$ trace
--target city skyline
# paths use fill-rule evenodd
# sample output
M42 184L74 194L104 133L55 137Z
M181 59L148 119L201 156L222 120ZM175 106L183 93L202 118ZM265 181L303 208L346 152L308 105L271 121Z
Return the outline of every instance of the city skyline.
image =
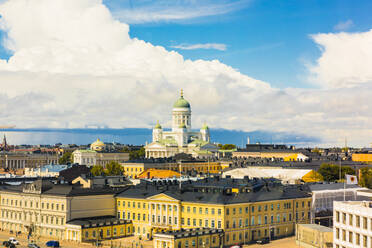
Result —
M58 1L35 0L30 4L24 0L14 0L0 2L0 25L2 42L0 48L1 109L0 114L1 125L15 125L21 128L47 127L52 128L79 128L92 125L105 126L112 128L141 127L151 128L159 120L168 120L170 104L176 99L179 89L183 88L195 114L193 126L201 126L206 121L211 127L248 131L263 130L301 134L322 139L322 143L343 145L346 137L350 146L368 146L371 141L372 121L370 102L372 95L372 75L369 69L372 62L372 50L369 44L372 39L371 22L368 12L372 4L365 0L352 4L345 1L330 1L326 3L298 1L280 1L276 3L256 0L246 1L179 1L172 3L165 1L102 1L96 0Z

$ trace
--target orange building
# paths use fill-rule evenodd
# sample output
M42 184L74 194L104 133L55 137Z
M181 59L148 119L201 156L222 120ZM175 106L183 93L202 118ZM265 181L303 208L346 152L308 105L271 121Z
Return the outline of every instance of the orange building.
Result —
M367 162L371 163L372 161L372 153L356 153L352 154L352 161L361 162Z
M149 169L147 169L139 174L138 177L140 179L146 179L157 178L162 179L176 177L180 177L181 175L181 174L175 171L169 170L162 170L151 168Z

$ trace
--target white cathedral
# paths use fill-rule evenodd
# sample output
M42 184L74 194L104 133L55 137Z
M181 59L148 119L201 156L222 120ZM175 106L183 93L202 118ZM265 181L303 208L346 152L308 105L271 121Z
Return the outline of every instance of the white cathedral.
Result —
M208 126L205 123L198 133L191 130L191 108L189 102L184 99L182 89L180 98L174 103L172 113L172 127L171 131L164 131L158 121L156 125L153 129L152 143L146 145L145 148L147 158L155 158L170 157L180 153L190 154L194 157L202 157L211 156L219 150L216 145L210 143L210 134Z

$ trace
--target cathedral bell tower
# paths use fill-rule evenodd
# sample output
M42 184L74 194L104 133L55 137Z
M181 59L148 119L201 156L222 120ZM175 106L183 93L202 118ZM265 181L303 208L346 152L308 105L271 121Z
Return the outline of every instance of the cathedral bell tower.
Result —
M180 97L174 104L173 106L172 115L172 131L177 131L181 126L185 126L187 131L191 131L191 109L190 105L188 101L184 99L183 94L183 90L181 90Z

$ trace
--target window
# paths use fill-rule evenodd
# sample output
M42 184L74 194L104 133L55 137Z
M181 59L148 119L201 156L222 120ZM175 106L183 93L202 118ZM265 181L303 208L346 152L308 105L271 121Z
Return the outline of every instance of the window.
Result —
M360 245L360 234L356 234L356 244L359 245Z
M264 211L267 211L268 209L267 205L264 206Z
M254 225L254 216L252 216L251 219L251 225Z
M166 223L166 216L163 216L163 223Z
M97 231L93 230L92 235L95 239L96 236L96 232Z
M208 219L206 219L205 222L205 227L208 227Z
M277 210L280 210L280 203L278 203L277 206Z
M190 225L190 218L188 218L187 221L187 225L191 226Z
M345 241L346 241L346 231L344 230L342 230L342 240Z
M110 231L111 230L107 229L107 236L110 236Z
M233 209L233 215L237 214L236 213L236 209L234 207Z
M137 216L137 220L140 220L141 218L140 213L138 213Z
M298 208L298 202L296 202L296 208Z
M172 224L172 217L170 215L168 219L168 224Z
M352 227L353 223L353 215L351 214L349 214L349 225L351 225Z
M226 215L229 215L229 208L226 208Z
M363 228L366 229L367 229L367 218L365 217L363 217Z
M275 216L271 215L271 223L275 222L274 221L274 217Z
M349 232L349 240L347 240L351 243L353 243L353 233L351 232Z
M283 222L284 222L288 221L286 219L286 213L283 213Z
M253 206L251 206L251 213L254 213L255 207Z
M211 228L215 228L215 220L211 220Z
M135 220L135 213L132 213L132 219Z
M215 209L213 207L211 210L211 214L214 215L215 213Z
M117 216L120 220L120 211L117 212Z
M239 214L242 214L242 208L240 206L239 210Z
M259 215L257 221L258 223L256 224L261 225L261 215Z
M85 233L85 238L88 238L89 236L89 232L87 230Z
M199 219L199 225L201 228L202 224L202 219Z
M279 224L280 220L280 214L277 214L277 221Z
M261 212L261 206L258 206L258 212Z
M205 213L207 216L208 212L208 208L205 208Z
M360 216L355 216L356 218L356 226L359 227L360 227Z
M266 214L264 217L264 224L268 224L268 216Z
M293 214L289 213L289 221L292 221L292 215Z
M275 205L271 204L271 210L274 210L274 206Z
M222 224L221 220L218 220L218 229L222 228Z
M304 201L302 201L302 208L304 208Z
M190 213L190 207L187 207L187 213Z
M221 209L218 209L218 215L221 215Z
M342 223L345 224L346 224L346 213L343 213L342 216Z
M340 236L339 232L339 228L336 228L336 239L340 239L340 237L339 234Z
M195 215L196 211L196 207L193 207L193 212Z
M242 227L242 219L239 219L239 227Z
M184 225L184 218L181 218L181 224Z
M177 217L174 217L174 224L177 225Z
M143 214L143 221L146 221L146 214Z
M184 212L184 206L181 207L181 212Z
M193 226L196 226L196 219L193 219Z
M229 221L226 221L226 227L228 230L229 226Z
M367 247L367 236L363 235L363 247Z

